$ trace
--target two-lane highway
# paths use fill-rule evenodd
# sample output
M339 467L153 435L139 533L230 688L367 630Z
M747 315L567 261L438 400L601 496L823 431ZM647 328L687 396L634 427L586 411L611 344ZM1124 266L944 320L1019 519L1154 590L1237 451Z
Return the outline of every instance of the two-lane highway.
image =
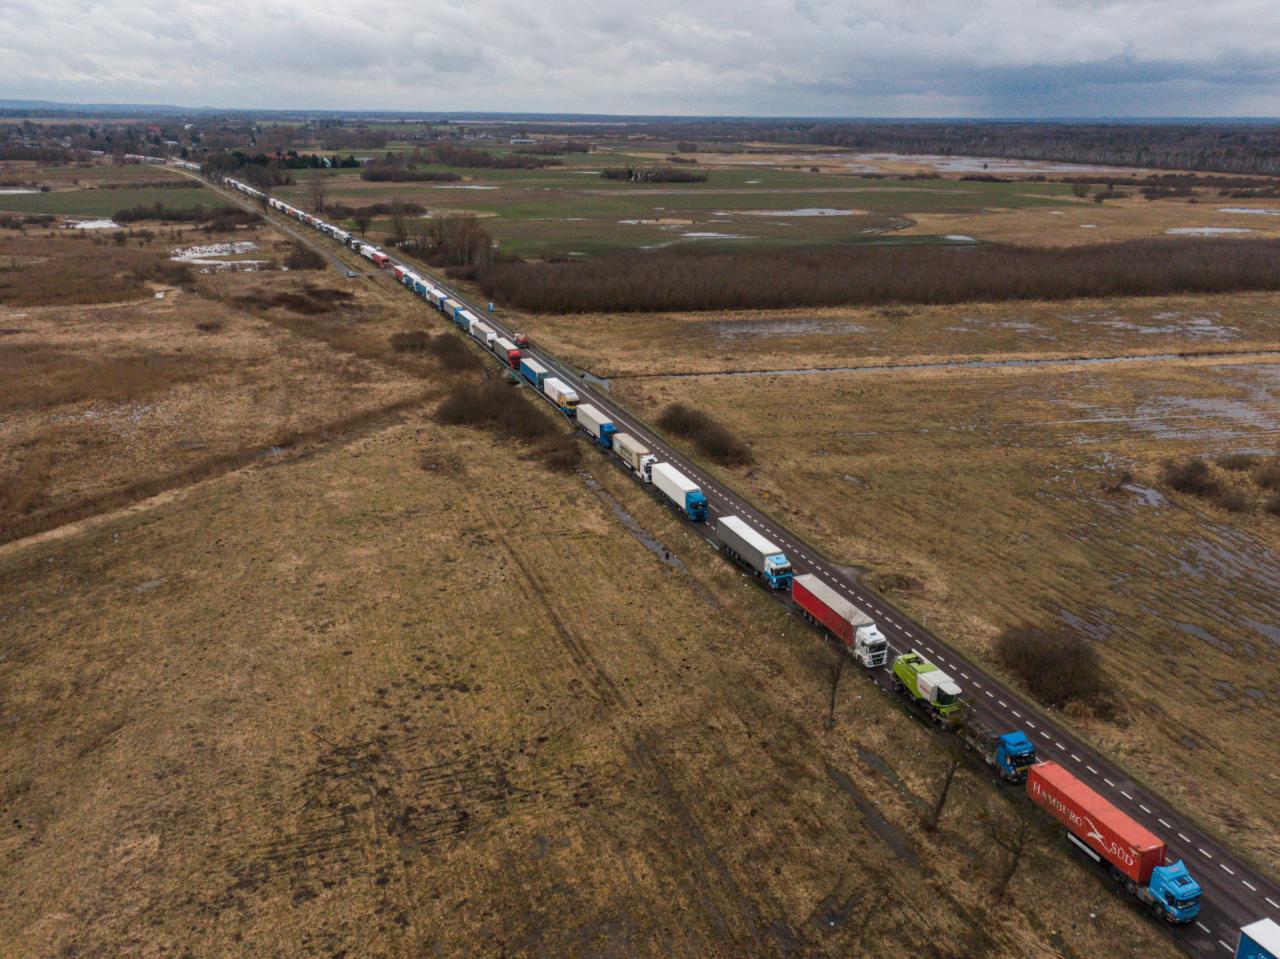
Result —
M1168 843L1170 857L1183 859L1203 889L1201 913L1196 922L1170 930L1178 945L1191 956L1223 959L1232 953L1239 928L1264 916L1280 921L1280 886L1232 854L1220 842L1065 729L1059 721L996 680L986 670L913 621L878 594L869 591L797 534L759 509L678 450L582 375L535 344L526 351L613 419L619 430L641 438L659 459L668 461L699 483L710 504L711 523L694 527L711 543L715 540L710 528L716 515L737 514L785 550L797 572L815 574L874 617L895 651L917 649L956 679L975 713L996 727L1022 730L1035 741L1039 757L1059 763ZM516 330L460 295L449 284L415 264L393 262L425 277L509 339ZM891 687L888 668L868 672L871 679L886 690ZM241 195L228 194L228 198L247 206ZM1069 855L1072 847L1063 841L1062 854ZM315 233L310 239L325 242L324 236Z

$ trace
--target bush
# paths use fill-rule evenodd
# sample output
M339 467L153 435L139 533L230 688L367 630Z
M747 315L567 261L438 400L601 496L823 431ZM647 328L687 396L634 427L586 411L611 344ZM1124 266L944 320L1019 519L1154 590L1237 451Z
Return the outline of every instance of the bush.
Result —
M291 270L324 270L326 263L324 257L310 247L295 242L284 264Z
M1255 455L1246 453L1229 453L1216 457L1215 462L1219 467L1231 471L1247 471L1253 469L1258 464L1258 459Z
M581 445L573 435L561 435L539 446L533 453L531 457L553 472L572 472L581 464Z
M995 639L994 651L1001 663L1022 681L1033 694L1047 704L1061 709L1072 701L1097 707L1106 703L1108 692L1097 653L1090 643L1078 635L1059 629L1048 632L1027 624L1008 628Z
M1166 485L1179 492L1204 497L1214 496L1220 492L1220 484L1212 477L1207 463L1200 459L1190 459L1182 463L1168 462L1163 466L1163 479Z
M1280 490L1280 462L1271 462L1257 470L1254 475L1254 480L1259 487L1268 490Z
M482 270L478 279L487 297L539 313L790 308L845 305L940 304L981 301L1151 295L1280 289L1280 240L1188 238L1132 241L1057 249L980 246L859 246L806 250L763 250L723 253L693 251L624 253L556 263L496 262Z
M475 355L468 347L465 342L460 336L450 333L440 333L433 337L426 348L445 366L452 369L459 369L478 366Z
M166 207L163 203L158 202L151 205L144 205L118 210L111 218L119 223L127 223L145 220L198 223L209 221L219 217L230 218L247 215L237 208L226 206L209 208L201 205L189 208L178 209ZM254 219L261 219L255 214L251 214Z
M554 423L531 403L527 402L513 389L504 383L487 380L483 382L469 382L461 384L439 406L434 415L437 422L446 425L462 425L486 428L501 436L522 441L540 440L557 432Z
M1277 493L1265 502L1264 509L1269 515L1280 516L1280 493Z
M706 173L669 168L651 169L639 169L627 167L602 170L602 177L609 180L648 183L682 183L705 182L709 178Z
M1216 496L1216 504L1225 510L1238 513L1247 511L1249 507L1248 498L1241 492L1229 490L1223 490Z
M395 352L424 352L430 344L431 338L423 329L394 333L389 338L389 343Z
M728 466L742 466L751 464L754 459L749 447L720 423L703 412L680 403L672 403L665 408L659 418L659 424L664 429L691 440L705 454L720 464Z

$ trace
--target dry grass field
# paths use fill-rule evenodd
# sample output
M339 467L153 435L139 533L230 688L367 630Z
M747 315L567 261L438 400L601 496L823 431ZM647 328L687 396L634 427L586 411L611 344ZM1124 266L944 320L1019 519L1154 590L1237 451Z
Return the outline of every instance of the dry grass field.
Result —
M1172 491L1160 480L1164 460L1246 451L1274 457L1280 422L1280 362L1255 358L1103 365L905 370L795 376L656 378L615 381L614 392L649 417L677 399L709 412L750 443L757 465L731 482L822 546L837 561L866 568L868 581L952 643L998 671L990 643L1000 629L1024 623L1065 627L1094 641L1109 681L1126 707L1113 723L1073 709L1065 720L1158 789L1274 870L1280 863L1280 825L1275 804L1280 748L1273 735L1280 705L1280 517L1263 511L1269 495L1248 472L1211 468L1216 480L1243 495L1243 511Z
M1001 863L976 821L985 805L1010 813L983 777L965 773L937 834L919 828L943 760L937 741L857 676L846 673L832 731L824 727L831 653L610 465L589 457L589 474L551 474L471 428L444 428L413 412L404 423L290 463L257 465L55 540L0 546L7 760L0 774L0 883L0 939L16 959L53 955L554 956L1150 956L1173 953L1157 929L1082 870L1046 831L1023 863L1004 902L992 901L988 882ZM670 551L665 563L639 536Z
M386 303L384 292L370 284L318 272L202 273L168 259L174 250L221 241L255 242L255 255L268 260L287 257L288 242L265 227L227 235L154 228L123 243L56 230L0 231L0 297L0 539L9 539L76 514L93 512L105 500L126 500L257 455L278 455L326 426L336 428L422 396L437 388L403 363L398 368L376 360L389 353L388 335L416 323Z

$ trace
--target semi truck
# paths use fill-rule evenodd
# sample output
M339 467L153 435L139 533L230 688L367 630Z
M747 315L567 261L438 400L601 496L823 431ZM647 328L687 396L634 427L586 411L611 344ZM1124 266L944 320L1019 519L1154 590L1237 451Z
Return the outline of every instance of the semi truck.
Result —
M512 370L519 370L522 357L520 352L510 340L503 337L498 337L495 341L495 352L501 356L505 356L507 364Z
M638 478L647 483L652 483L652 467L657 461L648 448L631 434L619 432L612 436L612 448L614 455L626 465Z
M869 616L813 574L795 576L792 586L792 598L802 617L832 634L861 665L869 669L884 667L887 657L887 641Z
M496 334L492 327L481 321L477 321L471 325L471 334L474 338L488 349L492 350L496 338Z
M785 553L738 516L726 515L719 518L716 525L716 534L721 550L735 560L751 569L773 589L786 589L790 587L793 579L793 571Z
M691 520L695 522L704 522L707 516L707 501L699 486L681 473L671 463L655 463L650 470L652 482L666 498Z
M519 360L519 371L522 377L541 392L543 383L548 374L547 368L535 360L527 357Z
M916 650L896 656L892 663L893 686L896 691L907 698L937 724L957 725L964 718L964 705L960 699L961 690L951 677L928 661Z
M543 379L542 391L557 407L564 415L572 417L576 415L577 409L580 403L580 398L575 390L559 378L552 376L548 376Z
M1047 811L1066 828L1069 841L1096 863L1106 863L1112 877L1123 884L1127 891L1171 923L1185 923L1194 920L1199 913L1201 888L1190 875L1182 861L1167 861L1165 843L1057 763L1043 762L1031 767L1027 777L1027 797Z
M580 404L577 409L577 420L582 429L592 437L595 443L603 449L608 450L612 448L614 435L617 431L615 425L609 417L591 404Z
M961 729L961 737L967 748L975 752L1006 781L1020 783L1025 781L1030 767L1036 763L1037 759L1034 745L1024 733L1016 730L1002 733L976 717L970 717Z
M1280 959L1280 925L1267 917L1244 927L1240 932L1235 952L1234 959Z

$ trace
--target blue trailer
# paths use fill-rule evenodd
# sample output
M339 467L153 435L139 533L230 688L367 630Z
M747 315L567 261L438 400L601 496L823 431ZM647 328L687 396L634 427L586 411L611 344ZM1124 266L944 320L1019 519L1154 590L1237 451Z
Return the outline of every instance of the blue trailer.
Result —
M1280 925L1270 919L1264 918L1244 927L1240 933L1234 959L1280 959Z
M548 370L540 363L530 358L525 357L520 359L519 373L525 379L541 393L544 380L548 375Z
M427 287L421 279L415 279L413 284L414 292L426 299L427 293Z

